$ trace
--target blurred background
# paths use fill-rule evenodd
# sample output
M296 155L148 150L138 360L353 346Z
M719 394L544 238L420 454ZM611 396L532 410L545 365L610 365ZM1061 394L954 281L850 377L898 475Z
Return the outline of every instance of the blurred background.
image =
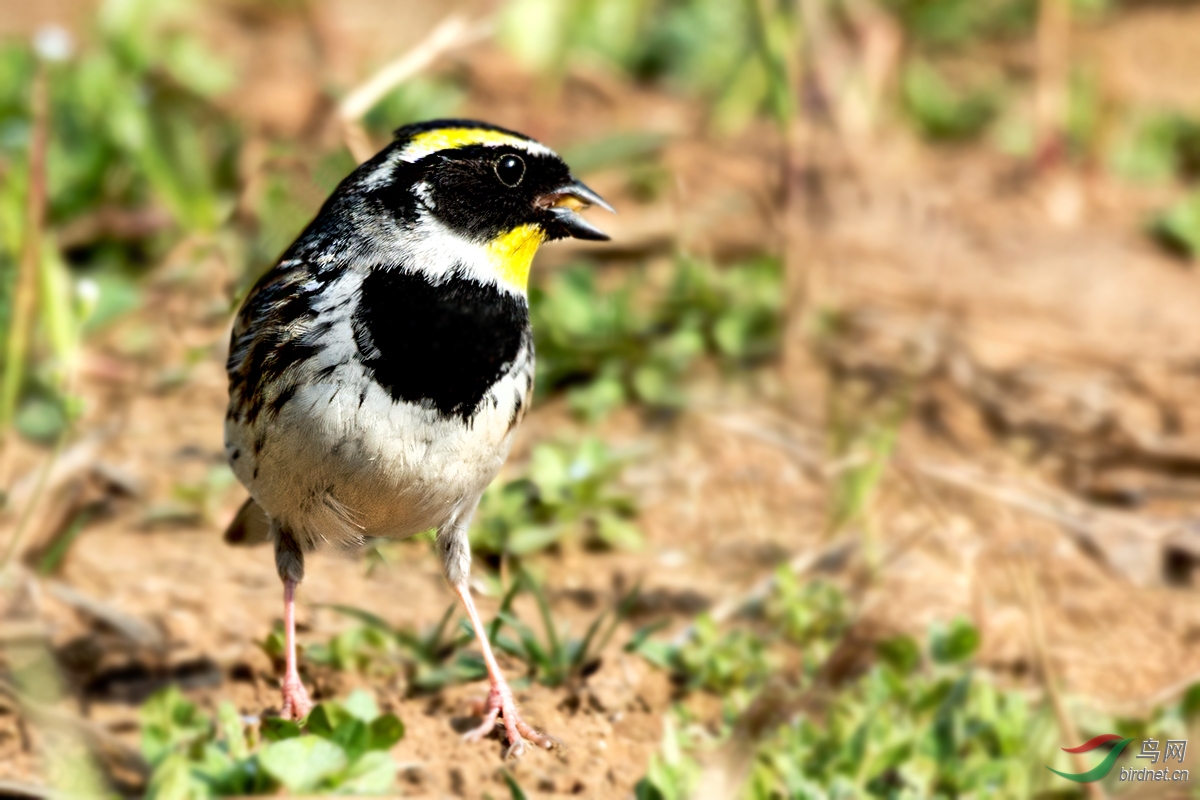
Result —
M49 0L0 10L0 794L25 797L365 793L436 797L836 798L1193 796L1193 782L1079 784L1053 774L1089 771L1105 752L1063 753L1099 733L1133 738L1117 766L1196 769L1195 758L1139 759L1147 742L1186 741L1200 711L1200 328L1200 3L1141 0L412 0ZM269 549L233 548L220 535L245 495L222 458L229 320L247 290L306 224L331 189L404 123L443 116L479 117L545 141L620 212L600 220L612 242L549 244L536 260L530 298L539 357L536 402L504 471L486 495L474 527L475 591L527 717L568 746L505 764L500 738L469 746L459 741L486 689L479 653L425 538L316 557L298 597L302 672L324 706L305 732L277 719L281 592Z

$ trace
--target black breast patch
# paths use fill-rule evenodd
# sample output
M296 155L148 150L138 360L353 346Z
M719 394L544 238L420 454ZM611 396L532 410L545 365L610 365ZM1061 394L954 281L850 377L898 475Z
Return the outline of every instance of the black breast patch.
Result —
M492 385L510 370L521 349L530 339L528 308L524 299L496 287L456 276L437 286L422 276L397 270L376 269L363 281L361 299L352 319L359 360L394 400L420 404L429 403L443 415L470 419Z

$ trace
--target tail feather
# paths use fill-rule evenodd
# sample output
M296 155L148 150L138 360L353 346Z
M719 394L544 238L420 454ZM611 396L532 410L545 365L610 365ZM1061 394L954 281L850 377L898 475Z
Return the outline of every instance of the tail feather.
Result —
M271 542L270 527L270 520L265 511L251 497L243 504L226 530L223 539L230 544L242 546L251 546Z

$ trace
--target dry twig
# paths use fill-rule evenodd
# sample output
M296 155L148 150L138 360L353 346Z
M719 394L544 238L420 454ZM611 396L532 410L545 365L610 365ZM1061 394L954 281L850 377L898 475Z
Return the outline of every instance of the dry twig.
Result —
M364 115L390 92L405 81L420 73L446 54L456 49L478 42L491 34L493 25L490 20L472 23L455 14L441 22L427 37L406 53L381 69L365 82L350 92L339 105L338 115L346 145L359 163L365 162L376 152L361 121Z

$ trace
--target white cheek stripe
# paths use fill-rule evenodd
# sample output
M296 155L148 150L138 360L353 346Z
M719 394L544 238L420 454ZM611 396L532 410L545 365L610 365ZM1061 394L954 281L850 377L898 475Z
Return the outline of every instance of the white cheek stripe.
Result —
M400 237L386 261L393 263L399 263L412 270L422 272L432 283L439 284L450 278L455 271L486 285L493 284L505 291L523 296L525 288L512 285L501 279L485 245L475 243L454 232L429 212L420 212L416 223L412 228L401 231Z

